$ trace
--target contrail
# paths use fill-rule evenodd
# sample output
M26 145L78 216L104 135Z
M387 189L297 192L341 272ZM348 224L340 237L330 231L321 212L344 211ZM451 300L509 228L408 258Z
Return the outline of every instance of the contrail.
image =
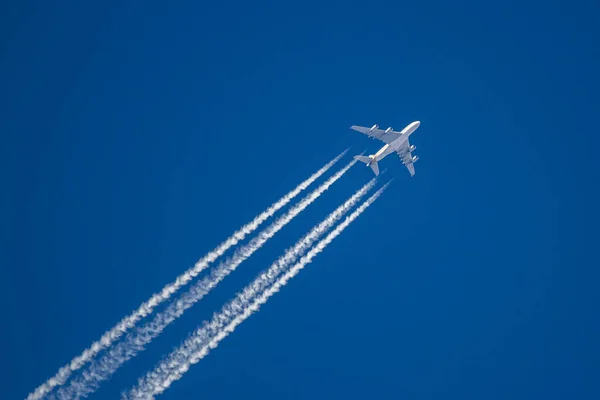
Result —
M287 204L326 172L346 154L348 149L329 162L292 190L240 229L202 258L192 267L176 278L176 280L168 284L158 293L153 294L151 298L142 304L132 313L124 318L116 325L108 331L104 333L102 337L64 366L60 368L56 374L28 395L27 400L38 400L48 393L55 387L64 384L74 371L78 370L101 351L107 348L143 318L152 313L154 308L169 298L183 286L185 285L225 252L255 230L266 220Z
M234 254L216 267L205 277L196 283L184 294L177 300L173 302L163 311L157 313L152 321L145 325L136 329L133 333L128 335L127 339L108 350L107 354L97 361L92 362L89 369L73 380L69 386L58 389L58 399L70 399L88 395L96 390L101 382L107 379L125 362L133 357L164 330L167 326L200 300L222 280L263 245L296 216L312 203L351 168L357 160L352 160L321 185L261 232L247 244L235 250Z
M123 399L150 399L163 392L175 381L181 378L190 366L197 363L213 349L240 324L251 315L275 293L279 290L317 255L321 252L373 203L377 200L389 184L389 182L368 199L314 247L283 275L269 288L265 290L252 302L244 296L245 291L224 307L220 313L216 313L210 323L205 323L203 327L197 330L177 349L168 356L154 369L138 380L138 385L123 395ZM266 274L261 274L260 279ZM254 283L248 286L254 287Z

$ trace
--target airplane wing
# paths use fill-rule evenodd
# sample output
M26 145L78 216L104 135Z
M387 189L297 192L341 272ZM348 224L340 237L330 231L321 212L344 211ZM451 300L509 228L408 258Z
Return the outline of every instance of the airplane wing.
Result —
M392 130L387 133L383 130L375 126L371 128L354 125L349 128L357 131L367 135L374 139L378 139L388 144L390 143L399 137L400 133Z
M403 163L407 168L411 176L411 177L415 175L415 171L414 164L410 148L409 140L407 139L397 151L397 153L401 159Z

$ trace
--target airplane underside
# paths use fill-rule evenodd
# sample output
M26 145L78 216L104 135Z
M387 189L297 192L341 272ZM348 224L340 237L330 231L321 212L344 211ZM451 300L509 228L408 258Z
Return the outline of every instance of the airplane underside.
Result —
M356 130L373 138L378 139L386 143L379 151L373 155L365 156L354 156L355 159L364 163L374 171L375 175L379 175L379 170L378 163L388 155L392 153L397 153L401 160L402 164L406 166L412 177L415 173L414 164L419 158L411 154L417 147L409 143L409 136L420 126L420 121L414 121L403 129L401 132L394 131L391 127L385 130L380 129L376 124L370 128L362 126L351 126L351 129Z

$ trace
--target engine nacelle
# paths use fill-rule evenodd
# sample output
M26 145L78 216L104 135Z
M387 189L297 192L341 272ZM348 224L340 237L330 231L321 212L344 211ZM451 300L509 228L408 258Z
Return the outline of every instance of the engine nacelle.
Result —
M386 134L391 132L393 130L392 127L390 127L386 129L385 132Z
M411 145L409 149L410 153L411 152L415 150L416 150L416 146L415 145Z
M419 157L418 156L414 156L413 158L412 156L412 161L413 163L417 161L418 161Z
M374 130L379 128L379 127L376 123L375 126L374 124L370 130L371 132L374 131Z

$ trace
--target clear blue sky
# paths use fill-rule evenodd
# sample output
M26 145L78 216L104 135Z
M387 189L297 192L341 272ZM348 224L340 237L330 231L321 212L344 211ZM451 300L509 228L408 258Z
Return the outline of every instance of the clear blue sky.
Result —
M19 399L25 396L110 327L268 205L349 145L352 154L377 151L381 144L347 128L353 124L400 128L417 119L422 123L412 139L420 159L413 179L395 156L381 162L395 180L386 194L295 279L165 394L164 399L198 398L301 399L600 399L597 380L600 373L599 323L598 190L600 30L598 1L533 1L525 2L326 2L289 2L23 1L0 4L0 173L2 178L0 300L3 304L0 357L2 399ZM373 175L369 169L357 165L320 199L102 387L92 398L113 399L119 394L306 231Z

